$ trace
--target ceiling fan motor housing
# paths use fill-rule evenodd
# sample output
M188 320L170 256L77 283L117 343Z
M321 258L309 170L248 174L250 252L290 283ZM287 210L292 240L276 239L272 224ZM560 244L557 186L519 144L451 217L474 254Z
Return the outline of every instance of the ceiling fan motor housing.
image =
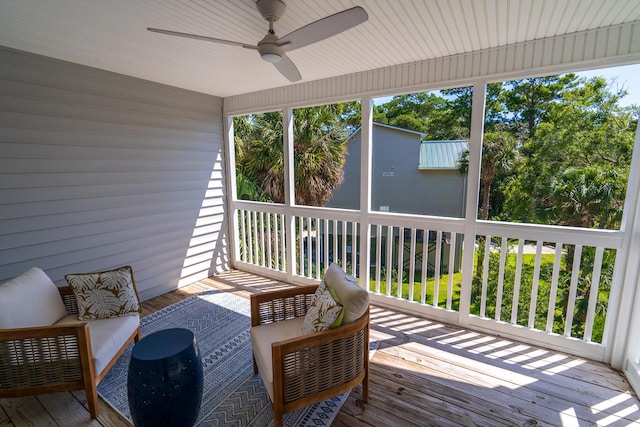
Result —
M286 8L286 4L281 0L257 0L256 6L260 14L268 21L273 22L279 20L284 13Z
M268 62L273 63L279 62L284 54L283 48L277 44L279 38L274 34L267 34L258 44L258 51L262 59Z

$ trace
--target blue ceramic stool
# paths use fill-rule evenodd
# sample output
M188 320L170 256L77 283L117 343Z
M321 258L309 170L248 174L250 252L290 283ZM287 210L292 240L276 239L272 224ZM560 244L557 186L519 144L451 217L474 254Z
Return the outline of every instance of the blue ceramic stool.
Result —
M201 359L195 338L192 331L178 328L159 331L144 337L134 346L128 372L128 399L131 415L135 426L140 427L155 426L190 427L195 423L200 409L203 387L203 371Z

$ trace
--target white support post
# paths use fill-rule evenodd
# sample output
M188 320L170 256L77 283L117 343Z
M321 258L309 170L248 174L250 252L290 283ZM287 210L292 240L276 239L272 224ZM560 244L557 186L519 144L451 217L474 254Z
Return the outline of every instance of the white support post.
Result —
M236 169L233 117L228 116L224 116L225 133L224 133L226 157L226 184L228 199L228 207L227 214L229 229L230 242L234 243L231 245L230 264L234 269L239 258L240 248L240 237L238 234L238 212L235 206L235 201L237 200Z
M460 296L459 317L458 322L463 325L469 323L470 303L474 263L474 257L477 217L477 212L480 183L480 171L482 156L482 149L484 126L486 87L486 82L480 81L473 86L472 111L469 147L469 159L465 211L463 254L462 282Z
M295 252L296 248L295 235L296 237L295 225L292 212L292 208L295 204L294 157L294 127L293 111L290 107L283 110L283 131L284 168L285 180L284 184L285 202L285 223L287 270L287 280L292 284L296 262Z
M637 365L640 360L640 307L640 135L640 122L636 129L636 134L622 221L621 229L624 233L622 247L617 253L605 329L605 362L617 369L630 369L633 364ZM640 375L630 376L628 380L638 382ZM640 391L640 384L634 383L634 388Z
M361 100L361 170L360 193L360 249L359 272L360 286L369 289L370 275L370 260L371 254L370 250L371 232L371 227L369 223L369 214L371 210L371 173L372 151L372 119L373 101L371 97L367 96Z

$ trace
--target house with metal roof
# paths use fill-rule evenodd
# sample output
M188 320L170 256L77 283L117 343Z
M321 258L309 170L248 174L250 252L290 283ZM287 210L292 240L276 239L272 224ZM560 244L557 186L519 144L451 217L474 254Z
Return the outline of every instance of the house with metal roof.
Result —
M464 217L466 181L464 176L458 172L458 161L468 146L467 141L428 141L425 133L374 122L372 133L372 210L376 211L451 217ZM340 208L359 209L361 130L357 129L351 136L348 141L343 184L334 193L327 206Z
M372 172L371 211L459 218L464 216L466 193L466 177L458 171L458 161L468 146L467 141L435 141L423 140L428 134L407 129L374 122L372 129ZM361 165L360 157L361 149L361 130L357 129L347 141L347 157L345 162L343 183L334 193L326 207L359 209ZM432 270L437 263L435 259L437 242L441 242L438 252L443 269L449 269L450 235L446 232L438 237L431 231L428 236L429 244L428 266ZM395 266L398 261L398 254L394 251L389 261L386 257L386 243L382 243L380 247L381 253L381 264L386 265L390 261ZM455 245L454 271L460 270L462 243L458 241ZM424 230L418 230L416 236L418 242L423 242ZM414 256L421 260L423 247L419 245ZM411 235L405 229L404 238L405 244L411 241ZM398 242L400 238L400 230L394 230L394 241ZM409 254L403 257L403 265L409 262ZM387 235L384 231L381 237L386 242ZM421 271L421 261L416 266L417 271Z

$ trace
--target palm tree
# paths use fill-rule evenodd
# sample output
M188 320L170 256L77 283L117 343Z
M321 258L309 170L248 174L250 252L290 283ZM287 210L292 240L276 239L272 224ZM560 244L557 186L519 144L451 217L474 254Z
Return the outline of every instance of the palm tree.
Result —
M343 119L344 108L339 104L299 109L294 111L294 166L295 200L297 205L324 206L334 191L342 183L346 149L347 124ZM282 112L273 112L248 117L238 118L237 127L240 131L236 133L236 169L238 174L242 174L243 179L255 182L265 195L274 202L284 203L284 158L282 116Z
M483 139L483 146L481 168L481 184L482 192L481 197L480 218L484 220L488 219L489 215L491 188L494 180L497 175L502 172L508 172L513 166L518 157L518 140L510 133L506 131L498 131L494 132L485 132ZM468 173L469 155L469 151L466 149L458 163L458 171L462 174Z

